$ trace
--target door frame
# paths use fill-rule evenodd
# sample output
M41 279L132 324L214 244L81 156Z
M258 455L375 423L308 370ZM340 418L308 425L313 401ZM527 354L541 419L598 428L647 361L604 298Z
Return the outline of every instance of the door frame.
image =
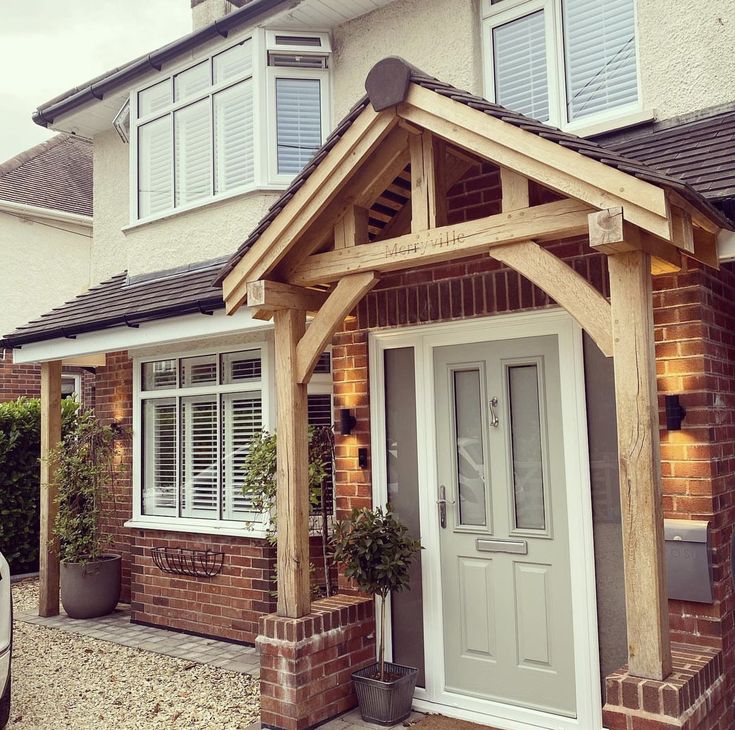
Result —
M563 309L556 308L540 311L507 314L449 323L432 324L370 332L368 339L371 424L373 502L384 505L387 500L387 460L385 438L384 375L384 352L389 349L414 347L415 360L417 424L426 424L418 429L419 507L423 546L422 565L425 647L439 647L426 653L426 687L416 689L414 704L417 708L486 724L490 723L504 730L586 730L602 727L602 718L592 511L586 412L582 329ZM556 334L558 340L570 557L583 558L570 560L577 716L570 718L492 701L477 699L444 691L444 660L439 533L434 494L437 481L433 354L435 347L532 337ZM388 625L386 649L392 657L392 642Z

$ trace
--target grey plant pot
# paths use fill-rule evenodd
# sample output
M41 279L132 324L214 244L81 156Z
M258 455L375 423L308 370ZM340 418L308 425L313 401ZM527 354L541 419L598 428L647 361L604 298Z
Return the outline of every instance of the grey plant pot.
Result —
M93 618L111 613L119 602L121 587L121 555L105 554L98 560L85 563L73 563L62 561L60 568L60 584L62 605L69 617L77 619Z
M385 667L388 672L399 675L395 680L384 682L374 677L378 670L378 663L371 665L352 674L362 718L364 721L385 726L393 726L403 721L410 715L418 671L414 668L385 662Z

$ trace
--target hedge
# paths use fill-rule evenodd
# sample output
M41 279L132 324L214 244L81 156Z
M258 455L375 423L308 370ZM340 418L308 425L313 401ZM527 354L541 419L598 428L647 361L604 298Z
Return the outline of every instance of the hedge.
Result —
M0 550L8 561L12 573L32 572L38 570L39 544L40 421L40 403L39 399L21 398L16 401L0 403ZM73 420L78 405L72 400L63 400L62 405L62 422L64 431Z

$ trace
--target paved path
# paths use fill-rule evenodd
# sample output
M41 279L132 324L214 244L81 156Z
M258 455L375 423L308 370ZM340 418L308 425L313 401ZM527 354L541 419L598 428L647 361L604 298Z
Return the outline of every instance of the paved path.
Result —
M101 618L80 620L69 618L63 611L58 617L42 618L31 612L21 612L14 618L23 622L52 628L126 646L232 671L249 674L255 678L259 677L259 658L254 648L173 631L131 623L129 608L121 603L112 614Z

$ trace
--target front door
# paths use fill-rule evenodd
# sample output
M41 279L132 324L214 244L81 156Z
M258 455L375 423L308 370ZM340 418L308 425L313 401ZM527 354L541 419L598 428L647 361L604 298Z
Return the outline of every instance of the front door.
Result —
M569 548L562 426L558 344L555 335L435 348L434 353L438 473L436 518L439 522L446 692L575 717L575 678Z

